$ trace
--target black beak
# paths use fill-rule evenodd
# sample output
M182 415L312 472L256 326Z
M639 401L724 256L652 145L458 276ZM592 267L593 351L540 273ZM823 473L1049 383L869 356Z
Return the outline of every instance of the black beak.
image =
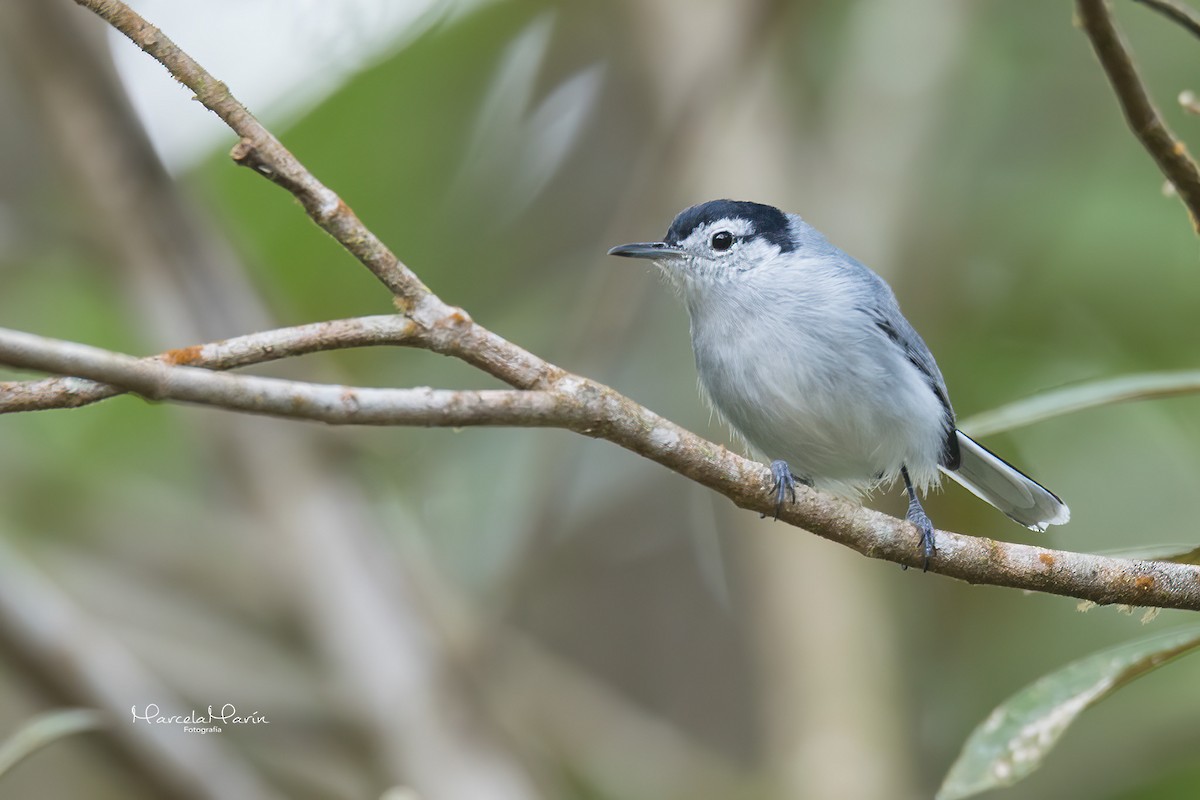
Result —
M670 260L680 258L685 255L685 251L667 244L666 242L655 242L633 243L620 245L612 248L608 251L608 255L659 260Z

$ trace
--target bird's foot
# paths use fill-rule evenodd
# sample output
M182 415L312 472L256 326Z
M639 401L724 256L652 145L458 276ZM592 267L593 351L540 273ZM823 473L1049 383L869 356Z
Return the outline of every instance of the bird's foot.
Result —
M774 519L777 521L785 503L788 498L794 503L796 499L796 484L801 483L811 486L810 482L793 474L787 462L783 460L774 460L770 466L771 472L774 479L772 491L774 492L776 501Z
M923 571L928 571L929 564L932 557L936 552L935 537L935 529L930 519L924 511L919 502L914 499L910 503L906 519L915 526L920 534L920 543L923 550Z
M923 551L923 572L927 572L931 558L936 553L935 536L935 529L930 519L924 510L919 500L906 468L902 468L901 472L909 499L908 511L905 519L915 526L920 534L920 545Z

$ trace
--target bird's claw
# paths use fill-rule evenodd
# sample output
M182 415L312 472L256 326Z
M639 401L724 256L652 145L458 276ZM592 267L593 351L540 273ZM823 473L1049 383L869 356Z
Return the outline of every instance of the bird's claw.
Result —
M911 501L906 519L915 526L920 534L920 544L923 551L923 572L927 572L931 558L936 553L935 536L935 530L931 521L919 503Z
M923 572L927 572L931 558L936 553L935 536L935 530L931 521L921 506L918 496L906 467L902 467L901 472L909 499L909 504L906 519L916 527L920 535L920 544L924 553L923 564ZM907 569L907 565L902 568Z
M774 479L773 488L776 501L774 519L778 520L786 499L790 497L791 502L796 502L796 488L797 480L786 461L776 460L771 463L770 469Z

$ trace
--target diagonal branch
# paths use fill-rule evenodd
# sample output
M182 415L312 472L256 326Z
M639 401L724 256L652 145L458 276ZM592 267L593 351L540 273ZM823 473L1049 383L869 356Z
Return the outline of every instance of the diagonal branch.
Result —
M501 425L562 428L609 441L648 458L727 496L738 506L765 514L774 512L769 470L691 433L603 385L574 376L545 391L456 391L425 389L373 389L325 385L221 373L119 354L83 345L0 329L0 363L79 376L116 385L154 399L199 403L240 411L341 424L454 426ZM938 531L939 554L929 570L970 582L1040 591L1099 602L1200 610L1200 568L1191 565L1115 558L1053 550ZM801 486L796 501L785 508L779 518L867 555L911 566L921 564L915 529L908 523Z
M1171 133L1150 98L1138 74L1130 53L1112 19L1106 0L1077 0L1077 11L1082 26L1113 88L1131 130L1154 160L1165 177L1172 185L1187 208L1194 227L1200 232L1200 169L1188 154L1186 145Z
M291 192L311 218L374 274L394 295L398 308L426 331L426 346L435 352L456 357L518 388L546 388L551 382L565 378L567 373L473 322L463 310L445 304L374 235L339 197L310 173L222 84L155 27L119 0L74 0L108 22L166 68L174 78L194 92L196 99L220 117L242 139L230 153L236 162L249 167Z
M368 229L339 197L314 177L229 91L225 84L217 80L162 32L119 0L75 0L97 14L167 68L176 79L194 92L195 99L218 115L243 140L236 148L235 160L250 166L293 193L317 224L346 247L391 290L403 308L413 305L428 291L417 277Z

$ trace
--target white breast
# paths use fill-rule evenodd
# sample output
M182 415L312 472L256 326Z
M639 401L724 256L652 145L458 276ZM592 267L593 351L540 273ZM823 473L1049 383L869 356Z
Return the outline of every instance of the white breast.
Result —
M925 378L875 325L861 306L864 297L851 286L832 286L842 275L806 273L804 281L735 281L715 304L713 286L700 293L684 292L692 319L693 346L702 387L713 407L744 441L765 458L786 460L794 473L827 490L852 497L897 477L903 465L921 489L936 483L944 433L944 409Z

